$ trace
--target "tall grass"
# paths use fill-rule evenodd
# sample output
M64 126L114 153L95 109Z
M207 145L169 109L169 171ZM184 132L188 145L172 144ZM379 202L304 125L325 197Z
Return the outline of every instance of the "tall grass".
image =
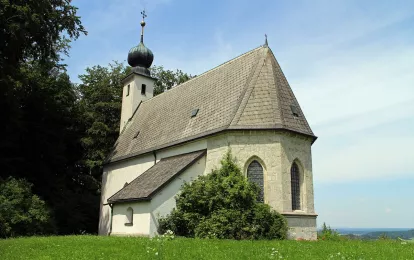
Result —
M394 240L374 241L244 241L222 240L205 240L181 238L167 239L156 239L125 237L78 236L36 237L0 240L0 259L136 259L248 259L298 259L302 260L311 259L414 259L414 244Z

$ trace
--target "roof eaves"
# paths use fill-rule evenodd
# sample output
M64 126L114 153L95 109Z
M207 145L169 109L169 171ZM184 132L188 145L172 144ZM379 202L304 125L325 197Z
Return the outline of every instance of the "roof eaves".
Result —
M128 80L129 80L132 75L137 75L145 77L150 79L157 80L158 80L157 78L142 74L138 73L134 71L131 71L131 72L121 79L121 83L123 83L123 84Z
M237 126L228 126L219 128L196 135L181 139L164 145L156 146L152 148L143 150L123 156L117 158L113 160L105 161L104 166L124 161L129 160L141 155L154 152L155 151L171 147L185 143L191 141L195 141L199 139L213 135L218 134L225 132L229 130L284 130L296 133L310 137L313 139L312 144L315 142L318 137L312 134L307 133L285 127L281 125L256 126L248 125L250 126L241 126L235 125Z

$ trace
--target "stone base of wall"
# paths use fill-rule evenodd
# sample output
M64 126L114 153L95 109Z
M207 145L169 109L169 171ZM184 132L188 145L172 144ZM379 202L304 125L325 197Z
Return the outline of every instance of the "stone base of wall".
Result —
M295 240L317 240L317 227L316 220L317 216L316 214L286 213L281 213L286 217L288 224L289 229L288 232L288 239Z

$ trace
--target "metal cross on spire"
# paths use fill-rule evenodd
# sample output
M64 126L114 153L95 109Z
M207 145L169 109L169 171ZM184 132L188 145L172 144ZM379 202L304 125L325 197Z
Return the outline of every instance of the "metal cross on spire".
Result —
M145 9L142 11L141 12L143 20L144 21L147 16L146 13Z
M141 10L142 18L141 24L140 22L142 28L141 29L141 43L143 43L144 28L146 24L145 22L145 18L147 17L145 9L142 12Z

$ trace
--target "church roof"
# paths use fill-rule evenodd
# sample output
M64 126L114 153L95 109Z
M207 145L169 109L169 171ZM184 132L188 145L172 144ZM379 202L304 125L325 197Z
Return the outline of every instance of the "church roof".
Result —
M138 107L130 121L120 135L106 163L114 162L216 133L226 130L244 130L263 129L284 130L296 132L316 139L283 73L270 48L265 45L252 50L165 92L141 103ZM198 112L194 117L193 114L198 108Z
M205 149L200 151L194 152L161 159L160 161L150 168L108 199L108 203L142 200L150 200L153 195L177 176L200 159L206 153Z

